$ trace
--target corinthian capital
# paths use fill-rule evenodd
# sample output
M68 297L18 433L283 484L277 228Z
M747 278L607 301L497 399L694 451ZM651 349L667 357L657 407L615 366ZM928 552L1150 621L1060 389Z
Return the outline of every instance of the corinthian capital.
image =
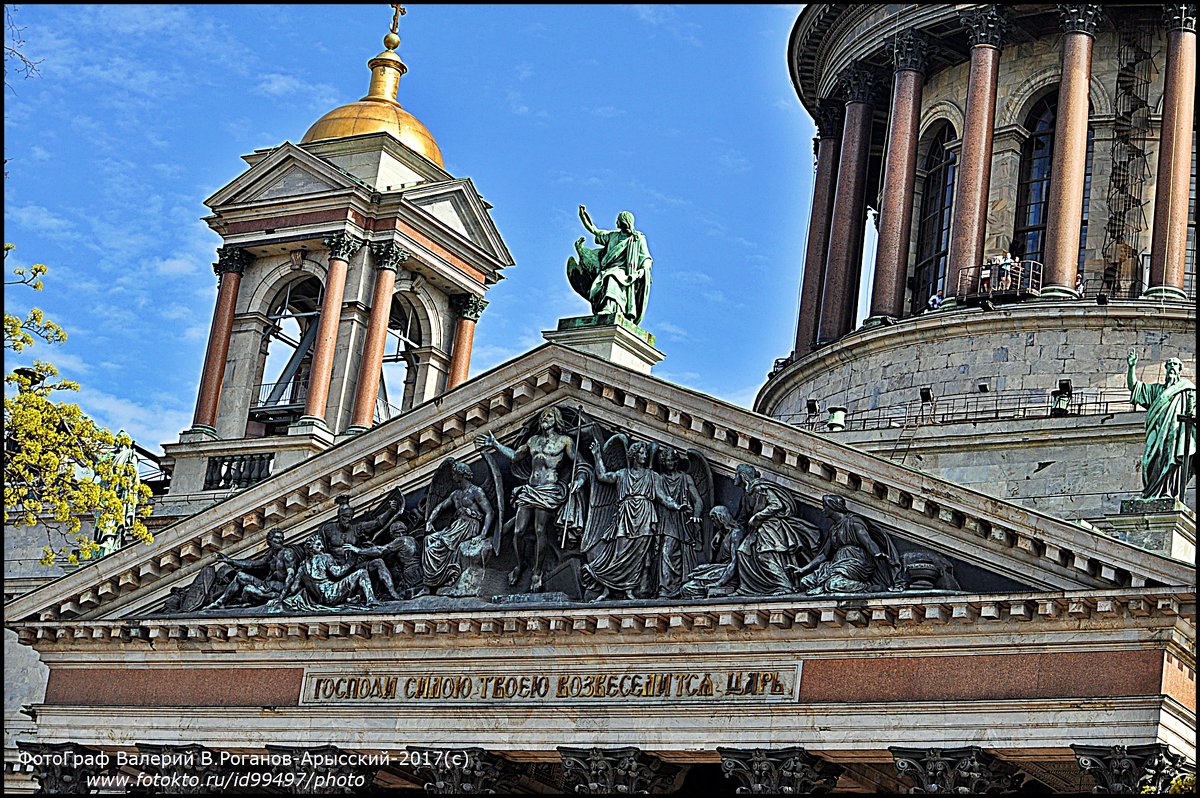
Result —
M409 251L395 242L380 242L372 245L371 251L375 258L376 268L382 270L397 271L400 265L407 261L411 255Z
M254 260L254 256L249 253L246 249L238 247L222 247L217 250L218 254L218 262L213 264L214 273L219 277L227 273L243 274L246 267Z
M893 62L896 71L911 70L925 73L928 68L930 49L930 41L926 35L914 29L908 29L897 34L892 45Z
M1196 33L1196 4L1163 4L1163 20L1165 28L1169 31L1180 30Z
M324 238L323 243L329 250L329 259L347 261L362 247L363 241L344 233L337 233Z
M971 9L960 11L960 18L968 37L971 46L990 46L998 49L1002 47L1004 42L1004 37L1008 29L1008 21L1002 14L1000 5L990 4Z
M842 128L844 111L843 104L831 99L823 99L819 101L815 117L820 139L840 138Z
M875 71L863 64L856 62L842 71L839 76L838 83L840 95L846 102L859 102L874 104L877 98L877 77Z
M458 294L451 297L452 309L459 317L476 323L489 303L481 297L470 294Z
M1103 12L1101 4L1058 4L1062 30L1066 33L1082 33L1094 37L1098 25L1102 17Z

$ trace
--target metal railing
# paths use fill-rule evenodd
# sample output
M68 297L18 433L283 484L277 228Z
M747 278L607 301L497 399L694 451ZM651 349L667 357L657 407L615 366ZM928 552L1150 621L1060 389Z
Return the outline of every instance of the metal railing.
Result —
M378 424L401 415L403 411L398 407L389 403L379 396L376 400L374 415L374 423Z
M974 297L994 299L1010 298L1012 300L1041 295L1043 265L1039 262L1031 260L993 262L982 264L978 273L959 272L956 295L960 297Z
M255 401L251 409L271 407L272 408L301 407L306 403L308 387L308 379L299 381L294 380L286 383L265 383L258 386Z
M988 421L1014 420L1066 416L1084 416L1103 415L1134 410L1128 391L1121 389L1092 389L1074 391L1056 403L1056 391L1048 391L1043 394L1024 392L964 394L937 397L927 402L919 400L900 405L846 414L845 427L836 431L863 430ZM830 431L827 418L818 413L792 413L779 415L777 419L806 430L824 432Z
M274 456L273 452L209 457L202 490L214 490L239 488L245 488L269 478Z

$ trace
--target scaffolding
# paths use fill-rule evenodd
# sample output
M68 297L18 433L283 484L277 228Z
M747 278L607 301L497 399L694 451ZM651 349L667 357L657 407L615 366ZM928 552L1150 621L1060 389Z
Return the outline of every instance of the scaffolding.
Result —
M1114 131L1111 154L1112 167L1107 196L1108 217L1102 251L1105 264L1102 291L1115 293L1141 291L1144 287L1141 238L1148 225L1143 194L1150 170L1147 148L1152 108L1149 102L1149 91L1154 70L1152 56L1153 28L1141 17L1128 19L1118 26L1119 34L1117 83L1114 98Z

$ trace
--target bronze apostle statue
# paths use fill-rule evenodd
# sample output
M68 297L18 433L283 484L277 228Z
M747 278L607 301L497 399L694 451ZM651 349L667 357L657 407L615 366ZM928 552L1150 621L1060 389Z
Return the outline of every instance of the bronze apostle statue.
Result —
M579 214L582 224L601 248L597 250L583 246L585 238L580 236L575 245L579 258L569 258L567 262L567 278L574 290L589 302L594 316L619 315L636 324L640 324L645 314L651 280L651 259L644 234L634 229L634 217L629 211L618 213L616 230L601 230L593 223L584 206L579 205Z
M1136 352L1131 349L1128 355L1127 386L1131 393L1131 402L1146 408L1145 424L1146 440L1142 461L1143 499L1170 498L1181 500L1194 471L1197 449L1195 418L1196 412L1196 385L1182 377L1182 360L1170 357L1164 364L1164 383L1158 384L1141 382L1136 379L1135 370L1138 359Z

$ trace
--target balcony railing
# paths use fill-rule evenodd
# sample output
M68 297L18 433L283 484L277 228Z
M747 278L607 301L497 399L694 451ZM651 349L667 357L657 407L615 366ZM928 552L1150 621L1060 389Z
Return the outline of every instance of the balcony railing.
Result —
M1042 395L1023 392L964 394L936 397L931 402L914 401L901 405L846 414L844 430L866 430L987 421L1014 420L1063 416L1084 416L1103 415L1134 410L1128 391L1121 389L1076 390L1064 398L1055 391L1049 391ZM776 417L799 428L820 432L835 431L829 429L828 420L819 413L790 413Z
M258 386L256 398L251 409L268 408L276 408L303 407L307 399L308 381L304 380L298 381L294 380L286 383L265 383Z
M270 477L274 452L222 456L208 458L203 490L239 489L248 487Z
M1041 292L1043 267L1040 262L1029 260L1021 260L1012 262L984 264L977 274L959 272L956 295L965 300L1020 301L1026 298L1039 296Z

